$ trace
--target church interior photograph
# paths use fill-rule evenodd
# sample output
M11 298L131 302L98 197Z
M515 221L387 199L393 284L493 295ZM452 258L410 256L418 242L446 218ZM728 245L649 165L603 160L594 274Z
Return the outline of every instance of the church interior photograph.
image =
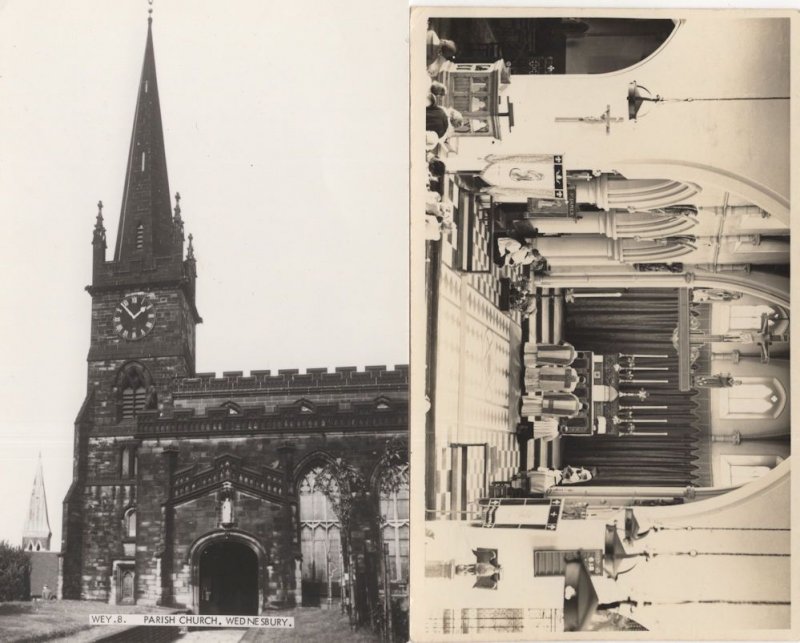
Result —
M419 360L412 359L412 379L424 379L424 542L413 551L425 561L412 571L412 585L423 583L424 606L411 614L414 640L547 638L554 631L645 630L679 636L790 628L790 147L790 20L780 17L693 13L645 16L533 15L419 8L412 17L413 218L424 253L417 291L412 296Z

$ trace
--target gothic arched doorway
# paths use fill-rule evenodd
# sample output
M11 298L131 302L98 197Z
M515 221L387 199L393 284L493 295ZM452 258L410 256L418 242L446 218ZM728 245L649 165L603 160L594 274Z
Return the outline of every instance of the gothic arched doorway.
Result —
M252 615L257 615L259 611L259 564L258 557L252 548L242 543L234 541L214 542L203 549L199 556L199 585L200 591L199 614Z

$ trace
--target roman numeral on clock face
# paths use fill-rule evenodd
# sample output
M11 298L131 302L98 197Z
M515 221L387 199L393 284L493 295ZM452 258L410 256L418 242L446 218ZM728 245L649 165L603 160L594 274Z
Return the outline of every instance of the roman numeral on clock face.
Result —
M133 293L125 296L119 304L115 307L112 319L114 330L118 336L126 340L135 341L140 340L149 334L155 326L155 308L153 296L147 293Z

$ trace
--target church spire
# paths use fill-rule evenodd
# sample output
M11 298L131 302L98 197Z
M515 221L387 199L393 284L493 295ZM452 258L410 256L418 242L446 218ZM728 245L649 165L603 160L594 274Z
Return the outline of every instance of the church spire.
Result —
M41 454L39 454L37 469L30 498L28 515L23 530L22 543L23 549L35 551L46 551L50 549L51 532L48 515L42 468Z
M157 83L152 31L152 18L149 16L145 53L139 86L124 187L114 261L142 260L146 264L152 264L154 259L182 253L182 245L177 245L172 218L165 149Z

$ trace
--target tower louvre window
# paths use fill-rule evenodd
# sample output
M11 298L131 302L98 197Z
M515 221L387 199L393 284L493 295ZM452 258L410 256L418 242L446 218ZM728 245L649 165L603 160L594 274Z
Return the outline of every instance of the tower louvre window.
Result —
M146 389L142 387L135 388L129 387L122 390L122 419L132 419L141 411L145 409L146 395Z
M140 251L143 247L143 231L144 227L143 224L138 224L136 231L136 249Z
M152 378L146 368L138 362L129 362L119 370L114 387L117 404L117 421L133 419L142 411L157 408L157 397L155 388L152 384Z

